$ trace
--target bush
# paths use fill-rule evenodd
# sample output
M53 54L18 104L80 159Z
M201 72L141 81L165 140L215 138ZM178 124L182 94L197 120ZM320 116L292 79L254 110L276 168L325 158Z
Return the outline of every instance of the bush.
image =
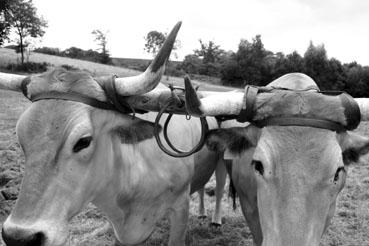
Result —
M4 48L11 49L15 50L18 49L19 46L17 45L6 45L8 46L4 46Z
M165 74L171 76L178 77L182 77L187 73L181 69L180 66L168 66L165 71Z
M62 51L58 48L46 47L42 47L34 50L34 52L52 55L66 57L77 59L85 60L105 64L111 64L112 62L109 54L103 54L93 50L89 49L90 50L85 50L75 47L71 47Z
M90 50L85 50L75 47L71 47L61 52L62 57L63 56L69 57L71 58L84 60L101 63L106 64L111 64L111 59L109 55L107 54L103 54L93 50L89 49Z
M34 51L34 52L46 54L60 56L62 56L61 52L59 48L46 47L42 47L40 48L36 48Z
M70 65L66 64L62 64L64 65L61 65L61 67L69 71L78 71L81 70L77 67Z
M150 64L150 62L146 62L136 65L132 65L128 66L128 68L140 71L145 71Z
M38 73L47 71L48 66L50 66L50 64L45 62L41 63L31 62L27 62L22 64L15 63L17 64L12 63L7 65L6 68L8 70L15 72L21 72L34 73Z
M202 64L202 62L200 58L197 57L199 56L193 55L187 55L184 59L182 63L182 68L186 73L191 74L199 74L199 71Z

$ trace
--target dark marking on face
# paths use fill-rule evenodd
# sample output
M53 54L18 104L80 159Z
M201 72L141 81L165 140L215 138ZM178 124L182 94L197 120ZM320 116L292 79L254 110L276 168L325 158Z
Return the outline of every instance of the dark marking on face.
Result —
M343 151L342 155L343 161L345 165L348 165L354 162L354 163L358 161L360 156L359 153L352 148Z
M346 172L345 168L342 166L338 168L335 174L333 181L336 183L337 182L339 178L339 174L341 171Z
M209 149L215 151L223 151L228 148L231 153L240 154L244 151L252 146L252 144L244 133L244 128L233 127L235 128L223 129L218 129L212 130L207 133L207 139L206 143Z
M154 137L154 123L148 121L140 120L136 121L134 122L128 126L120 126L114 129L114 131L119 137L121 141L121 143L126 144L134 144ZM160 125L159 128L160 126L159 132L163 129Z

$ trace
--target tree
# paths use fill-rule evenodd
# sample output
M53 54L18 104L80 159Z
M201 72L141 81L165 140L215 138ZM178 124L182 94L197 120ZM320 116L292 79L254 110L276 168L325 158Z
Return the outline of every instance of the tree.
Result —
M198 49L194 50L195 55L196 55L201 58L202 58L204 64L213 63L217 62L220 60L220 56L224 53L224 50L220 49L220 46L215 44L213 41L209 41L208 43L204 43L201 39L199 40L200 44L200 49Z
M6 19L6 12L9 11L9 0L0 0L0 45L2 45L6 39L7 39L9 34L10 26L7 20Z
M236 56L239 68L243 79L247 84L251 83L257 85L265 85L270 82L270 71L272 70L270 66L270 62L267 60L274 54L271 52L266 50L261 40L261 35L256 35L251 42L245 40L241 40Z
M19 48L21 55L21 59L22 65L24 62L24 57L25 39L28 37L35 38L43 36L45 32L44 30L47 26L47 22L41 17L37 16L37 10L34 6L31 0L11 0L9 7L9 11L6 12L5 17L9 24L12 29L14 29L19 38L18 42L19 44Z
M168 35L167 33L163 33L158 31L153 30L155 31L150 31L144 38L146 42L145 45L144 50L149 53L150 53L155 57L158 52L163 45ZM174 43L171 54L171 57L174 56L175 58L179 58L176 52L181 46L181 42L177 39ZM169 58L166 65L167 65L167 71L172 71L171 74L176 73L177 73L180 66L176 67L175 65L170 62L171 58ZM169 73L166 72L167 76L167 80L169 80ZM177 70L177 72L173 71Z
M331 88L331 84L333 82L326 79L326 75L328 71L329 67L329 63L326 50L323 44L315 46L310 40L310 43L304 55L304 72L308 75L313 78L320 88L323 89Z
M155 56L162 46L166 38L166 36L164 33L157 31L151 31L146 35L145 40L146 41L144 50L149 53L150 53L154 56Z
M221 61L221 67L220 71L222 83L225 85L234 86L242 86L243 84L243 79L241 74L241 70L238 64L237 58L236 57L236 53L229 51L222 56Z
M145 45L144 49L147 53L151 53L154 58L164 43L166 39L168 34L157 31L153 30L155 31L150 31L144 38L146 42ZM178 38L173 45L172 54L173 55L177 58L177 54L175 51L179 49L181 46L180 40L179 42Z
M287 55L286 57L287 61L287 67L288 71L286 72L303 72L303 63L304 63L303 59L300 54L296 51L291 52L293 53Z
M188 54L190 55L186 55L182 63L182 68L186 73L191 74L199 74L202 63L201 59L196 55L192 54Z
M198 73L201 74L211 76L219 77L220 75L221 62L220 62L222 57L225 53L225 51L221 49L219 45L217 45L212 41L207 42L209 43L204 43L201 39L199 40L200 44L200 49L198 49L194 50L194 54L201 62L200 66L198 68Z
M279 77L288 73L299 72L303 72L303 58L299 55L297 51L293 51L291 54L285 55L281 52L277 52L274 56L275 61L271 67L273 68L272 73L271 80L273 80Z
M92 34L95 35L95 40L100 47L99 50L101 51L101 55L100 62L106 64L110 63L111 61L108 49L107 50L106 46L108 42L107 36L108 32L106 31L104 32L98 29L96 29L92 31Z

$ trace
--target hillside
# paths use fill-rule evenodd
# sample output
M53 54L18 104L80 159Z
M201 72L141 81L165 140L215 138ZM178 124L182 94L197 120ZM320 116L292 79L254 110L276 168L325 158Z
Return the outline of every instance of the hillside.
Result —
M101 64L88 61L56 56L32 52L29 58L29 62L35 62L40 63L45 62L50 64L50 68L57 67L64 65L68 65L84 70L88 71L95 76L107 75L111 75L115 74L120 77L130 76L138 74L142 72L136 70L115 66ZM19 61L19 55L15 53L13 49L0 48L0 69L11 63L15 63ZM219 91L233 90L234 88L215 85L210 84L203 81L192 80L195 85L200 85L200 89L205 89ZM173 77L167 76L163 76L162 80L161 82L166 84L173 83L174 85L183 86L183 78ZM141 63L149 60L135 59L114 58L126 64L132 64L132 60Z

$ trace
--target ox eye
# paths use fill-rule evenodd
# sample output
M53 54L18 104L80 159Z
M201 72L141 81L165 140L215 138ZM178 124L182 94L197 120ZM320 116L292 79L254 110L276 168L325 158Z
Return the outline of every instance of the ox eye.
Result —
M74 146L73 148L73 152L76 153L83 149L87 148L90 144L92 140L92 138L93 137L90 136L86 137L80 138Z
M264 173L264 168L262 162L254 160L253 160L251 164L252 165L253 165L255 170L261 175L265 174Z
M345 168L342 166L338 168L334 176L334 177L333 181L336 182L338 181L339 177L339 173L342 171L346 172Z

